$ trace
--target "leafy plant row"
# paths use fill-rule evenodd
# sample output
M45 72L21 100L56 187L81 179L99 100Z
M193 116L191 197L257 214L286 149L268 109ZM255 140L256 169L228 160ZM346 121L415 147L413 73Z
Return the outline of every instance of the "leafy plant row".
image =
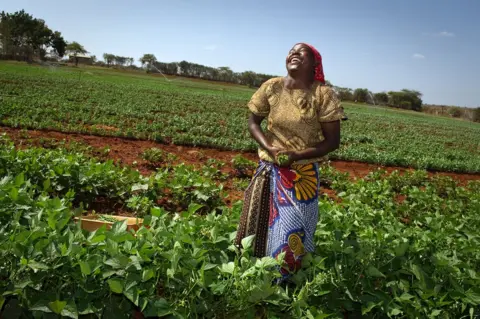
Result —
M0 77L1 88L0 103L0 124L14 127L44 129L154 140L168 143L254 151L256 147L247 130L247 102L254 90L243 90L233 87L225 88L211 84L192 83L191 87L186 85L189 81L168 82L152 77L135 76L118 72L111 74L108 70L74 71L67 69L52 70L2 62ZM342 123L342 147L331 155L332 159L352 160L379 164L411 167L422 169L463 172L480 172L480 126L475 123L437 117L414 112L407 112L377 107L343 104L349 120Z

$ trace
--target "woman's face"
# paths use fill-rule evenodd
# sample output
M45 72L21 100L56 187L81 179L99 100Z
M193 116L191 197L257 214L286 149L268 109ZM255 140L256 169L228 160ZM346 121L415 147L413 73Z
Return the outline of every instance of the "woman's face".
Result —
M315 66L315 62L313 54L311 50L307 45L303 44L297 44L290 50L287 56L286 61L286 65L288 73L292 72L304 74L309 76L313 71Z

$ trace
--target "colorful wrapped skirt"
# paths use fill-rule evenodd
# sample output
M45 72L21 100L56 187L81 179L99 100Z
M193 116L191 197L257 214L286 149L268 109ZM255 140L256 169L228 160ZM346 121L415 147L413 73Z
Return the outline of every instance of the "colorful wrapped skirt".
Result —
M254 256L258 257L269 256L276 258L281 252L285 252L285 266L280 269L282 276L287 277L298 270L301 265L302 257L308 252L314 252L314 235L318 219L318 191L319 187L318 164L314 163L308 164L295 164L287 168L280 167L270 162L261 161L245 193L245 200L235 242L240 247L242 239L251 235L255 235L253 248Z

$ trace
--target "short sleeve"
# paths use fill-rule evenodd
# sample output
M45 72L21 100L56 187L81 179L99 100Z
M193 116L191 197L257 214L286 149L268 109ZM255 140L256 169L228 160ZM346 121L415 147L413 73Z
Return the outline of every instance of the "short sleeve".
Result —
M339 99L336 94L331 87L326 86L322 86L320 89L320 95L319 99L320 103L319 108L320 106L318 117L319 122L331 122L339 120L346 120L347 118L345 115L344 110Z
M270 109L267 92L267 88L269 84L268 81L264 83L260 86L260 87L253 95L248 103L248 107L250 111L256 115L265 117L269 115Z

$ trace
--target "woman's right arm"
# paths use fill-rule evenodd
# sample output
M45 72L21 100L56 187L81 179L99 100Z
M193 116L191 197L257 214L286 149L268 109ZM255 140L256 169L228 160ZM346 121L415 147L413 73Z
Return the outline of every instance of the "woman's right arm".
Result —
M261 148L265 149L273 158L275 158L280 149L272 147L268 141L261 127L261 124L265 117L257 115L250 113L248 123L248 128L251 135L257 142Z

